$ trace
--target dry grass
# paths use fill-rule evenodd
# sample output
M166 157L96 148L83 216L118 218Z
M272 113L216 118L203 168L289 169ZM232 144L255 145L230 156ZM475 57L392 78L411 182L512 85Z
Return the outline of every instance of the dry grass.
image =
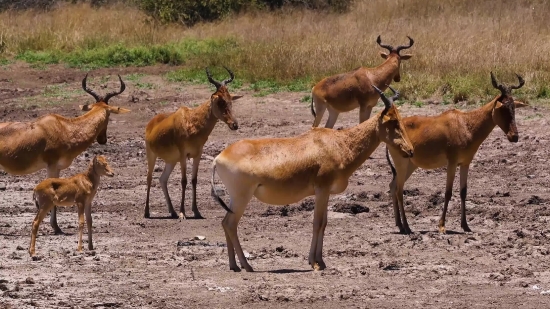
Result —
M189 29L177 25L159 26L149 21L145 15L133 8L117 6L110 8L92 9L84 5L67 6L49 13L0 13L0 31L7 53L15 54L28 50L60 50L69 52L80 49L90 49L121 43L130 46L162 44L188 39L233 39L236 43L235 47L219 50L204 59L199 55L187 64L192 70L208 64L227 64L247 81L270 80L285 82L305 78L313 82L329 74L348 71L360 65L375 66L384 60L378 55L381 50L375 42L377 35L381 33L383 42L395 45L407 43L406 35L410 35L416 43L409 51L415 55L411 60L403 62L401 83L395 85L410 99L454 97L483 98L496 93L490 86L489 71L494 70L503 81L516 82L513 71L525 76L526 86L518 93L531 98L550 96L550 13L548 0L503 0L497 5L493 1L463 0L432 1L428 0L358 1L353 10L343 15L334 15L308 11L292 11L248 13L211 24L201 24Z

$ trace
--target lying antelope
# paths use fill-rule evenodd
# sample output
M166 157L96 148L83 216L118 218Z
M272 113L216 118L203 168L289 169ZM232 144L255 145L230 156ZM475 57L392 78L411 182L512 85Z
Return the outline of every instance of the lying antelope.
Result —
M48 178L59 178L60 171L69 167L74 159L85 150L96 140L100 144L105 144L107 140L107 127L111 113L117 114L129 112L129 110L118 107L108 105L109 99L123 92L126 86L119 75L121 86L119 91L108 93L104 98L98 95L86 86L87 74L82 81L82 88L96 99L95 104L80 105L81 110L86 111L84 115L74 118L68 118L55 114L45 115L32 122L12 122L0 127L0 168L13 175L23 175L33 173L46 168ZM56 234L62 233L57 223L55 206L51 211L50 223Z
M495 77L491 71L492 85L502 93L485 105L477 109L466 112L455 110L450 110L436 116L414 116L403 118L403 124L414 147L415 156L411 158L403 158L398 151L388 148L395 165L395 168L391 162L386 148L386 157L393 173L393 177L390 187L390 192L393 202L395 221L401 233L409 234L411 231L407 222L403 204L403 188L406 181L418 167L425 169L432 169L447 166L447 176L444 205L439 224L439 233L445 233L445 217L449 201L452 195L452 187L457 166L460 166L461 227L466 233L471 231L467 223L465 211L465 202L467 190L467 179L469 166L479 147L498 124L510 142L518 142L518 132L515 119L515 108L523 107L527 104L512 99L511 90L521 88L524 84L523 78L517 74L519 81L519 86L506 86L497 82Z
M400 45L395 48L389 45L383 44L379 35L376 42L383 48L387 49L390 53L381 52L382 58L387 59L380 65L373 68L360 67L352 71L324 78L312 88L312 96L311 111L315 119L312 127L317 127L320 123L326 108L329 112L329 116L325 126L327 128L333 128L340 113L347 112L359 107L359 124L369 119L372 109L378 100L379 96L373 86L385 90L392 80L396 82L400 82L400 61L409 59L413 56L409 54L403 55L399 54L402 50L410 48L414 43L413 39L409 37L409 46Z
M92 234L92 224L91 209L92 201L99 187L100 177L105 175L110 177L115 176L105 157L101 156L95 156L88 166L88 169L84 172L67 179L59 178L49 178L41 182L35 187L33 196L38 212L32 224L31 241L29 251L31 257L35 255L35 246L38 229L40 224L49 211L56 206L77 206L79 221L79 238L77 251L82 251L82 238L84 222L84 214L85 212L88 232L88 249L93 251Z
M207 67L206 72L209 82L216 86L216 91L211 95L210 99L194 109L183 107L172 113L156 115L147 125L145 135L146 151L148 166L146 203L144 211L144 218L150 218L149 199L152 176L157 156L165 161L165 167L160 178L160 182L170 214L174 218L179 218L174 209L168 191L167 185L169 177L178 162L180 163L182 177L181 181L182 195L179 217L186 218L184 207L185 191L187 185L186 162L188 158L193 158L192 177L192 208L195 218L202 218L196 204L196 190L198 169L204 145L219 119L227 124L231 130L238 130L237 120L233 117L232 102L243 96L231 96L226 85L233 81L234 75L232 71L226 68L231 78L220 82L213 79Z
M255 196L261 201L268 204L283 205L297 202L308 196L315 195L315 205L313 225L313 235L309 255L309 263L316 271L326 268L322 258L324 231L327 224L327 207L330 194L340 194L347 188L349 179L353 172L363 164L382 141L403 157L412 157L413 149L402 125L399 113L393 102L400 95L395 91L395 96L387 99L379 88L373 87L379 92L386 108L373 118L352 128L338 131L324 128L315 128L299 136L289 138L245 139L230 145L214 159L212 175L212 195L228 212L222 222L227 242L230 270L240 271L235 259L235 250L242 266L247 271L254 271L245 258L237 233L237 226L251 198ZM229 208L217 194L213 184L216 170L230 197Z

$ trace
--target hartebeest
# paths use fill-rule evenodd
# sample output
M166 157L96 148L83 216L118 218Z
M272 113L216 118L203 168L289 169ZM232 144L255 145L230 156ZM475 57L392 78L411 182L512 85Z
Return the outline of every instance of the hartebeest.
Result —
M32 225L31 240L29 249L29 253L31 257L35 255L35 244L38 230L40 224L49 211L56 206L77 206L79 221L79 238L77 251L82 251L82 240L84 221L84 213L86 216L86 220L88 232L88 249L93 251L92 234L92 222L91 211L92 201L99 187L100 177L105 175L110 177L115 176L105 157L101 156L95 156L90 162L86 171L69 178L49 178L39 183L34 189L33 198L38 211Z
M84 115L74 118L68 118L55 114L45 115L32 122L16 122L10 123L0 128L0 168L13 175L23 175L33 173L46 168L48 178L59 178L60 171L69 167L74 159L85 150L96 140L100 144L105 144L107 140L107 127L111 113L117 114L130 112L126 109L108 105L109 99L123 92L126 86L119 75L120 91L108 93L104 98L100 96L86 86L87 74L82 81L82 88L95 98L96 103L92 104L80 105L81 110L86 111ZM62 233L57 223L55 206L51 211L50 223L56 234Z
M235 250L243 268L247 271L254 271L245 258L237 233L237 225L253 195L265 203L279 205L295 203L308 196L315 195L315 205L313 225L313 235L309 255L309 263L316 271L326 268L322 258L324 231L327 224L327 211L329 195L342 193L348 187L348 181L353 172L363 164L382 141L403 157L412 157L413 148L402 125L399 113L393 102L399 95L387 99L379 89L373 86L380 94L386 108L370 120L348 129L339 131L325 128L313 128L300 136L287 138L249 139L239 141L229 146L214 159L212 175L212 195L228 212L222 222L227 242L230 270L240 271L235 259ZM216 170L230 197L229 208L217 194L213 184Z
M391 148L386 149L386 157L393 174L393 178L389 188L393 203L395 221L401 233L409 234L411 231L407 222L403 204L403 188L406 181L418 167L425 169L432 169L447 166L447 175L444 204L439 224L439 233L445 233L445 217L449 201L452 195L452 187L457 166L460 167L461 228L466 232L471 231L467 223L465 211L465 202L467 190L467 179L469 167L479 147L492 131L497 124L506 135L509 141L514 143L518 141L518 132L515 119L515 108L523 107L527 104L512 99L511 90L521 88L524 84L523 78L517 74L519 81L519 86L506 86L497 82L495 77L491 71L491 79L493 87L498 89L501 93L488 103L477 109L465 112L457 110L450 110L436 116L414 116L403 118L403 124L414 147L415 156L411 158L403 158L400 153ZM392 164L388 155L388 149L394 162L395 168Z
M182 197L179 217L186 218L184 207L185 191L187 185L186 164L188 158L193 158L192 177L192 208L195 218L202 218L196 204L196 190L198 169L204 145L219 119L227 124L231 130L238 130L238 124L232 113L232 102L243 96L231 96L226 85L233 81L234 75L232 71L224 67L231 77L221 82L213 79L207 67L206 72L209 82L216 86L216 91L211 95L210 99L194 109L183 106L173 113L160 114L155 116L147 125L145 134L146 152L148 166L146 203L144 211L144 218L150 218L149 203L149 197L153 170L158 156L165 161L165 167L159 180L170 213L173 218L179 218L174 209L168 191L167 185L169 176L179 161L181 169L181 175Z
M376 86L384 91L391 81L400 82L400 65L401 61L410 59L412 55L401 55L400 51L407 49L413 46L414 42L412 38L408 37L410 42L408 46L401 45L395 48L389 45L383 44L379 35L376 42L383 48L387 49L390 53L380 52L382 58L387 59L380 65L373 68L360 67L352 71L324 78L312 88L312 94L311 111L315 119L312 127L317 127L320 123L326 108L329 112L329 116L325 126L327 128L333 128L340 113L347 112L359 107L359 124L369 119L372 109L378 100L379 95L372 86Z

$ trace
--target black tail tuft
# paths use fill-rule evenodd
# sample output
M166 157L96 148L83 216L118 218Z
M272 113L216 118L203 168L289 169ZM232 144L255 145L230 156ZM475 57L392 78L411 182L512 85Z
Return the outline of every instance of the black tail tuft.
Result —
M393 179L391 180L395 179L396 175L396 171L390 159L389 154L388 148L386 145L386 157L387 161L389 164L393 175Z
M38 201L37 201L35 193L33 193L33 199L35 203L35 205L38 210L40 209Z
M310 109L311 107L311 112L314 117L316 117L316 115L313 104L314 104L313 96L312 94Z
M216 170L216 168L215 161L212 168L211 187L211 194L214 198L227 212L232 213L234 213L233 212L218 195L216 192L214 182L214 178Z

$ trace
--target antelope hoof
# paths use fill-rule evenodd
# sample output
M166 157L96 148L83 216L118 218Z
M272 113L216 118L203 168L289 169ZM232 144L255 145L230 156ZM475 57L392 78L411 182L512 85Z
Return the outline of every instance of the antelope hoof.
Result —
M54 228L54 235L65 235L65 233L58 227L56 228Z
M440 226L439 229L439 233L442 234L446 234L446 230L444 226Z
M89 250L93 250L94 248L92 243L90 243L89 245L88 243L88 248Z
M187 218L188 217L184 214L186 213L180 212L179 217L180 221L182 220L186 220Z
M30 257L34 257L35 253L35 250L33 249L29 249L29 253Z
M232 266L234 267L230 267L230 271L231 270L235 272L241 272L241 269L237 266Z
M81 253L83 251L82 248L83 247L78 247L77 250L77 252Z
M144 217L144 218L149 219L150 217L150 213L149 212L145 212Z
M171 218L176 219L180 218L179 217L179 216L176 212L172 212L171 214Z
M248 266L244 266L245 271L248 272L254 272L253 268L251 266L247 265Z
M326 267L325 263L321 261L322 262L315 262L313 266L314 271L321 271L325 269Z
M462 225L463 231L466 232L472 232L472 231L467 224L463 224L465 225Z
M204 218L199 212L195 212L194 215L194 219L204 219Z

